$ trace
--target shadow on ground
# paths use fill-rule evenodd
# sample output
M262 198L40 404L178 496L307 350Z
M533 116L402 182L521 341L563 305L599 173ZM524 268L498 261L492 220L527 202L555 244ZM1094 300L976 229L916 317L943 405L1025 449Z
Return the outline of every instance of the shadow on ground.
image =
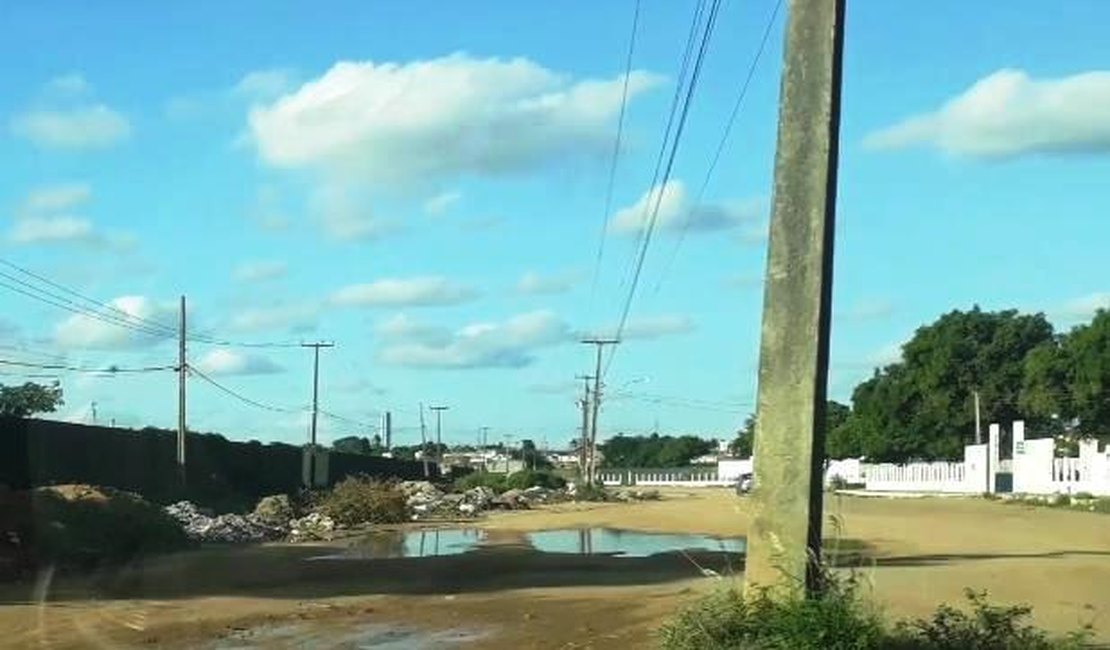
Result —
M478 593L521 588L544 587L649 585L700 577L704 568L725 577L743 571L743 556L719 551L671 552L637 558L603 555L584 556L575 554L547 553L511 546L483 547L463 554L439 557L319 561L307 560L322 553L321 546L271 545L235 548L210 548L149 558L126 566L54 578L48 588L38 590L47 600L58 602L94 599L171 599L207 596L236 596L301 599L380 594L408 595ZM34 583L4 585L0 590L0 604L38 602Z
M893 566L904 567L927 566L973 561L1019 559L1047 559L1085 556L1110 557L1110 551L1076 550L1065 550L1061 551L1023 553L974 553L952 554L935 554L879 557L875 561L878 566Z

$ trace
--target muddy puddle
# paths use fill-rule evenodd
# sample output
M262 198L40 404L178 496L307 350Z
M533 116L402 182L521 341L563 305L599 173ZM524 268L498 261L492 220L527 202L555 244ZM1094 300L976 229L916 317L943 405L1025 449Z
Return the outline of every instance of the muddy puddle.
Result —
M327 625L307 623L263 626L239 630L207 646L207 650L254 650L262 648L272 648L276 650L407 650L448 650L472 644L486 637L488 633L468 629L424 630L410 627L380 624L369 624L360 626L339 628Z
M446 528L404 531L385 531L369 534L336 551L310 557L309 561L386 559L433 557L461 554L483 548L509 543L516 548L532 549L536 552L583 555L610 555L622 557L647 557L661 553L685 551L701 551L743 554L746 548L744 539L723 539L700 535L654 533L607 528L578 528L549 530L515 534L471 528Z

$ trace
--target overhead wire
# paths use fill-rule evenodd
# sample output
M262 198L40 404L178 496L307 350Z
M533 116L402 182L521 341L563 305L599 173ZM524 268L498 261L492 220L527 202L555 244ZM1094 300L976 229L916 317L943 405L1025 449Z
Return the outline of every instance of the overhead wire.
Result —
M604 205L600 227L598 248L596 254L591 290L591 310L595 298L604 252L608 222L612 206L615 181L622 141L627 104L632 63L635 48L641 5L641 0L635 0L628 46L625 61L621 101L608 176Z
M655 287L655 291L658 291L664 279L672 266L687 235L693 215L700 207L705 194L728 141L770 37L782 5L782 0L777 0L767 21L755 53L749 66L729 115L708 169L691 206L686 212L676 243Z
M202 380L224 393L242 402L255 407L272 412L293 413L305 412L307 408L293 408L285 407L264 403L245 396L238 392L218 382L192 365L187 365L187 369L189 373L195 375Z
M61 370L65 371L104 374L121 374L154 372L172 370L176 370L178 366L172 365L137 367L122 367L114 365L102 368L96 368L85 366L78 366L66 364L49 364L0 359L0 365L23 367L45 370Z
M0 276L25 288L21 288L0 280L0 286L28 297L75 314L158 338L174 338L180 334L177 327L128 312L114 305L102 302L5 259L0 258L1 264L53 289L46 289L19 277L0 271ZM231 347L264 348L288 348L299 347L301 343L290 341L266 342L241 341L219 338L205 334L185 334L186 341L203 344Z
M646 222L642 242L636 255L631 282L626 295L614 338L619 340L625 328L640 279L645 259L656 225L666 185L670 178L704 62L721 4L721 0L713 0L703 27L697 53L686 89L678 119L662 176L657 184L653 184L654 198L654 205ZM608 373L616 354L617 345L613 349L608 358L603 375ZM649 208L645 203L645 211Z

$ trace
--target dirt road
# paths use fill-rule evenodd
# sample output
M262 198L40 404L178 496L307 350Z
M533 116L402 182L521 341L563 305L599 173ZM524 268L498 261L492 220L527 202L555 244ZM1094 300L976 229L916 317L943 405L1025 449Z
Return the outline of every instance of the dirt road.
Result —
M588 648L650 648L654 628L678 607L721 582L701 575L695 563L728 573L718 558L667 554L645 558L586 557L537 553L522 545L522 532L591 526L743 537L750 521L745 501L724 490L668 492L664 501L633 504L568 504L532 511L497 514L476 524L488 530L489 547L457 556L345 562L307 562L320 547L273 545L240 549L212 549L152 559L138 565L80 580L54 580L36 594L32 584L0 588L0 646L60 649L84 647L357 647L353 639L408 630L414 635L375 647ZM887 499L831 497L826 512L839 523L826 531L831 544L863 552L862 568L877 597L893 615L925 615L940 601L960 601L964 587L987 589L995 601L1033 603L1039 624L1062 631L1091 620L1110 641L1110 516L1008 505L977 499ZM439 631L452 637L420 637L419 631Z

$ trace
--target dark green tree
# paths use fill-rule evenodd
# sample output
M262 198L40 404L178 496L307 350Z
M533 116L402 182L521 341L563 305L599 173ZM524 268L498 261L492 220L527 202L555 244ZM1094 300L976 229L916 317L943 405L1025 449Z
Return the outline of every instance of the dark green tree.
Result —
M1099 310L1090 324L1078 326L1067 334L1061 347L1063 362L1067 366L1066 383L1063 390L1057 396L1062 405L1061 414L1078 420L1079 435L1104 438L1110 437L1110 311Z
M618 435L599 445L603 455L603 466L613 468L653 468L682 467L690 465L693 459L713 451L716 447L715 441L702 439L695 436L663 436L653 434L649 436L632 436Z
M959 458L964 444L974 437L974 393L980 393L983 423L997 422L1006 424L1023 416L1020 399L1025 383L1027 358L1034 349L1054 343L1053 329L1043 314L1023 315L1014 310L985 312L976 307L969 311L952 311L918 330L903 347L903 360L877 371L873 377L855 387L852 414L833 436L832 448L844 455L864 455L876 461L903 461L913 459Z
M48 385L27 382L19 386L7 386L0 384L0 416L27 418L34 414L55 412L57 408L64 404L62 390L58 382Z
M338 452L365 455L370 455L373 451L373 446L370 440L366 437L350 436L337 439L333 442L333 449Z

